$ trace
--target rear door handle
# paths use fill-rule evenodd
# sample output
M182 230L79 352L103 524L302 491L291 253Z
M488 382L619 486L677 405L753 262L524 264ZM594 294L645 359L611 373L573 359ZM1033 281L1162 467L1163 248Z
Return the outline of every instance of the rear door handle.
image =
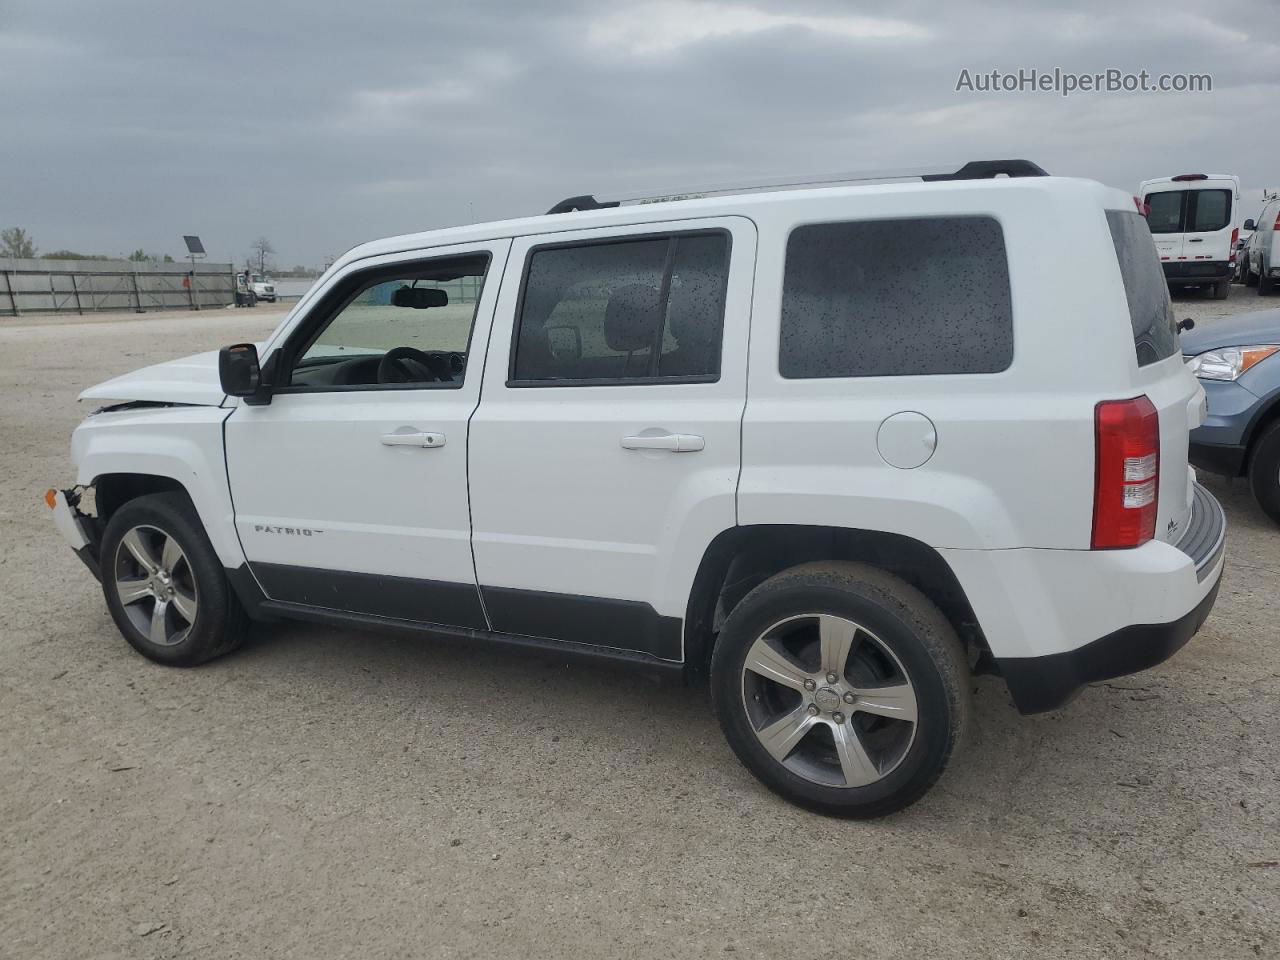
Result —
M395 432L382 435L381 440L382 444L390 446L404 446L432 448L444 446L445 442L445 435L437 432Z
M1204 238L1191 238L1188 242L1195 243L1199 243L1204 242Z
M663 434L630 436L622 438L621 445L624 449L635 450L665 450L673 452L694 452L703 450L705 446L705 439L699 435L667 433Z

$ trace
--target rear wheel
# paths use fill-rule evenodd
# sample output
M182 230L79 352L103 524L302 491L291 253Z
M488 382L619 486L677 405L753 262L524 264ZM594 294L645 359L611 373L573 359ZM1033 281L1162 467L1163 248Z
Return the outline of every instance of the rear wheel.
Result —
M1255 442L1249 468L1249 478L1252 493L1263 510L1275 523L1280 524L1280 421L1270 425Z
M1219 300L1224 300L1228 298L1230 290L1230 280L1224 280L1216 283L1210 287L1210 295L1212 299Z
M241 642L247 629L247 617L227 582L225 573L188 499L180 492L148 495L126 503L108 521L101 546L102 585L108 609L125 639L140 653L157 662L179 666L193 666L230 651Z
M739 603L725 623L712 658L712 696L724 734L741 761L770 789L799 805L830 815L869 819L899 810L921 797L940 776L965 725L968 712L967 667L956 632L932 603L910 585L876 567L854 563L827 563L798 566L761 584Z

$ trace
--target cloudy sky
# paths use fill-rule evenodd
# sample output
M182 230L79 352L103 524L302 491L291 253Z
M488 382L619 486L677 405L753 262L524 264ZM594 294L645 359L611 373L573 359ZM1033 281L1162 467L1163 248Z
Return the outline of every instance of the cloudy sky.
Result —
M181 233L201 233L213 259L242 259L257 235L270 237L282 265L317 264L365 239L476 220L540 213L562 196L590 192L604 196L793 173L956 165L968 159L1027 157L1057 174L1089 177L1132 190L1146 177L1196 171L1238 173L1248 193L1246 216L1255 212L1262 187L1280 187L1280 3L1248 0L1222 4L1160 0L881 2L684 2L596 3L266 0L151 4L118 0L0 0L0 226L25 225L42 250L181 252ZM1157 94L956 93L959 72L1057 67L1082 74L1108 69L1213 75L1213 93Z

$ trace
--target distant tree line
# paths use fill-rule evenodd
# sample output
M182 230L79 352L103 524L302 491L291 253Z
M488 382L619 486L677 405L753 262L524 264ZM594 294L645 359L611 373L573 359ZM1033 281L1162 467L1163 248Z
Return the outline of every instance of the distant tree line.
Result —
M35 259L97 261L118 259L98 254L85 254L66 249L55 250L39 253L31 235L23 227L9 227L0 232L0 257L8 257L22 259ZM148 253L140 248L122 258L135 262L159 262L170 263L175 262L173 256Z
M40 253L32 237L24 228L15 226L0 231L0 258L100 261L114 259L126 259L133 262L155 262L172 263L176 260L168 254L149 253L141 248L121 257L111 257L99 254L86 254L66 249L62 249ZM250 271L265 274L278 271L270 255L276 252L267 237L259 237L252 246L252 252L245 262ZM278 270L281 276L308 277L318 276L319 272L312 268L296 264L291 270Z

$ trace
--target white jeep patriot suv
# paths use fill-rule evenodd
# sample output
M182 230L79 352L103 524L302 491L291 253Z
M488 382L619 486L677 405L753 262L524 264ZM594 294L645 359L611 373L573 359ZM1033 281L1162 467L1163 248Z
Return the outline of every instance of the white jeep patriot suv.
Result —
M572 197L544 216L367 242L340 258L266 341L154 366L84 391L82 398L106 403L73 433L76 486L48 494L58 528L101 580L108 609L130 645L158 663L191 666L235 648L251 621L285 618L436 633L617 660L707 682L728 743L760 781L790 800L825 813L868 818L909 805L937 780L965 726L972 671L1000 673L1021 712L1055 709L1086 684L1164 661L1195 633L1212 608L1223 567L1224 513L1187 467L1188 431L1204 417L1204 393L1182 363L1164 278L1147 225L1130 195L1087 181L1049 177L1027 161L991 161L910 182L775 189L617 204Z

